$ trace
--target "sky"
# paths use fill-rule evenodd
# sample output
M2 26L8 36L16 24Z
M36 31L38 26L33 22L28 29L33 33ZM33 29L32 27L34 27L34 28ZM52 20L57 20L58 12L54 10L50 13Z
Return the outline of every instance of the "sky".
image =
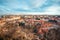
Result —
M0 15L5 14L29 14L36 15L34 14L38 15L40 14L47 15L45 14L52 15L60 15L60 0L0 0Z

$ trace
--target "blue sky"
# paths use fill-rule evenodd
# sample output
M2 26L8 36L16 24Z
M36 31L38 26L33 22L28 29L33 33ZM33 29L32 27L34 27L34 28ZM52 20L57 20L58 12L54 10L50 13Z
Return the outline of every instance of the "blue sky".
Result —
M56 14L60 15L60 0L0 0L0 15L3 14L22 14L20 13L25 14L37 14L38 12L38 16L40 14L47 14L58 15Z

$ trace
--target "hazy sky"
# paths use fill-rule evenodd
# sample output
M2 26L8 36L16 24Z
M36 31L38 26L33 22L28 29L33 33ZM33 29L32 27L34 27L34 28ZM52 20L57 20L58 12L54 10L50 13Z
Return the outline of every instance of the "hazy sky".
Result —
M22 14L54 14L57 15L57 14L60 15L60 0L0 0L0 15L3 14L9 14L7 13L16 14L21 14L20 12L24 12ZM27 12L29 13L26 13Z

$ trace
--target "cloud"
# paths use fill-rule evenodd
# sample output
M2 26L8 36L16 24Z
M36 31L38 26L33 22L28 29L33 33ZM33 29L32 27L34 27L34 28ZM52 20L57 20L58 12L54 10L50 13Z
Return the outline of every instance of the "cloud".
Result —
M60 5L60 0L0 0L0 13L18 13L18 15L21 11L24 15L25 13L25 12L34 12L33 14L35 14L39 13L37 14L56 14L60 13L60 9L59 11ZM33 13L27 13L25 14L31 14ZM35 12L36 12L38 12L36 13Z
M47 0L30 0L30 2L33 8L37 8L43 5Z
M44 11L46 12L42 12L45 14L54 15L60 15L60 7L58 6L52 5L54 6L49 7Z
M26 12L27 15L31 14L32 15L60 15L60 6L53 5L53 6L48 7L44 12ZM24 13L24 15L25 15L25 14Z
M56 5L52 6L47 9L46 10L50 12L53 11L51 12L55 11L55 12L59 10L60 10L60 7L58 6L54 6Z

